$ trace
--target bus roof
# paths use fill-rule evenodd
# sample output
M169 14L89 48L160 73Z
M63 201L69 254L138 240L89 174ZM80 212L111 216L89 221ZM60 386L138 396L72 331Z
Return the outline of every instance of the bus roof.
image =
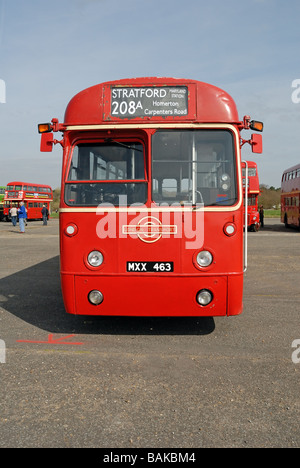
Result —
M300 168L300 163L296 165L289 168L285 170L284 170L283 174L288 173L286 172L290 172L292 171Z
M44 187L51 188L51 186L44 184L31 183L27 182L17 181L8 182L6 186L15 185L25 185L29 186Z
M247 159L247 163L248 167L255 168L257 167L257 163L253 161L248 161ZM245 162L242 161L242 167L245 167Z
M215 86L199 81L174 78L163 78L151 77L149 78L136 78L105 82L88 88L80 92L71 99L66 109L64 120L65 126L78 125L90 125L105 124L109 125L111 122L122 123L135 123L138 121L146 122L153 121L167 121L186 120L191 122L208 123L224 123L239 124L239 119L236 104L231 96L223 90ZM115 89L115 95L120 96L121 89L125 88L129 89L122 92L130 99L130 89L137 103L137 97L141 92L140 88L144 88L146 93L151 94L151 89L170 90L175 88L179 89L181 93L186 92L187 96L187 115L168 115L168 113L159 112L150 114L150 116L139 116L136 118L118 118L111 112L112 90ZM153 99L159 94L153 93ZM173 97L177 91L173 91ZM165 102L162 106L168 106ZM172 102L168 105L172 106Z

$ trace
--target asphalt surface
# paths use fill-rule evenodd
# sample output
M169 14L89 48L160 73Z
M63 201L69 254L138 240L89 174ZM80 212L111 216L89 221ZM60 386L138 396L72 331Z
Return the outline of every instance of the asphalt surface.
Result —
M0 223L0 448L47 447L146 448L275 447L300 447L300 365L295 340L300 340L300 233L292 229L286 230L277 220L267 219L265 228L257 233L249 233L249 264L245 282L243 315L230 318L143 318L75 317L65 314L60 290L59 267L58 221L51 220L46 228L39 222L31 222L22 236L10 223Z

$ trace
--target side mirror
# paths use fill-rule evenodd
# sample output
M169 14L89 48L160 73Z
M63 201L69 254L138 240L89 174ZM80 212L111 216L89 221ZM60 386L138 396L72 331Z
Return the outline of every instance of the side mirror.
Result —
M251 136L251 141L250 141L252 148L252 152L255 153L261 154L263 151L262 135L258 134L254 134L252 135Z
M42 133L41 136L40 152L52 152L52 150L54 142L53 137L53 133Z

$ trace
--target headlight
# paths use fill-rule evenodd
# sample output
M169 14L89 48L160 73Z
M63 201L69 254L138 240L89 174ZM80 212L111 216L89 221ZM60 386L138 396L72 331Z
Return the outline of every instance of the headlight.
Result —
M196 261L197 259L197 264L201 267L207 267L211 264L213 260L213 256L212 255L209 251L203 250L198 253L197 256Z
M91 304L96 305L98 305L102 303L103 299L103 295L100 291L96 290L92 290L88 295L88 298Z
M206 306L211 303L213 299L213 295L209 290L203 289L202 290L198 292L196 298L198 303L203 306Z
M95 251L90 252L87 258L89 265L93 267L98 267L102 264L104 259L102 253L98 251L95 250Z

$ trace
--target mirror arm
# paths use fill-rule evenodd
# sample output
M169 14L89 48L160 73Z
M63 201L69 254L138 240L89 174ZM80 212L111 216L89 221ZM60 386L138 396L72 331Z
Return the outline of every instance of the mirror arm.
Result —
M240 138L240 146L241 148L247 143L251 145L252 144L252 140L251 139L249 140L245 140L242 138Z
M64 148L65 141L63 140L65 139L59 140L54 139L53 141L53 145L59 144Z

